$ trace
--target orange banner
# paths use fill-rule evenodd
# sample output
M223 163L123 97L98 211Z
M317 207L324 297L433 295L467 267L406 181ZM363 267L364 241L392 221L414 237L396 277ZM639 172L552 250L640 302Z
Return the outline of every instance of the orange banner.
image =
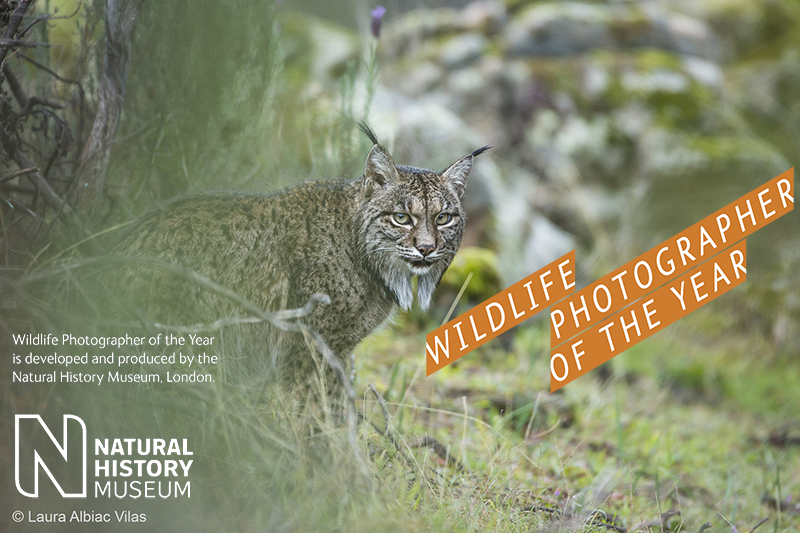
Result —
M725 247L742 239L792 210L794 206L794 185L792 168L659 245L622 266L596 282L576 292L564 300L554 304L551 309L551 347L557 347L591 325L599 322L675 277L680 275L717 253Z
M550 354L551 382L551 393L660 330L682 318L742 283L746 280L746 240L742 241L665 285L648 296L633 303L599 325L595 325L556 349L552 349Z
M426 376L430 375L548 307L550 303L560 300L575 289L575 251L573 250L555 261L428 334L426 338Z

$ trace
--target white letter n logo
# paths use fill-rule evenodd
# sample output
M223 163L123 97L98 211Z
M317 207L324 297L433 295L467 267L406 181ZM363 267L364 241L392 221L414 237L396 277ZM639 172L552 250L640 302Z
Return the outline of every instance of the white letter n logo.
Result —
M23 495L29 497L38 497L39 479L39 466L43 469L63 498L85 498L87 494L87 442L86 427L82 419L73 415L63 415L63 445L60 445L52 433L39 415L25 414L15 416L15 479L17 490ZM20 484L20 419L36 419L39 423L66 462L68 458L67 450L68 444L68 419L73 419L79 421L82 431L82 463L81 467L82 475L82 493L65 493L61 486L55 478L50 470L42 459L37 450L33 449L34 463L34 486L32 494L23 490Z

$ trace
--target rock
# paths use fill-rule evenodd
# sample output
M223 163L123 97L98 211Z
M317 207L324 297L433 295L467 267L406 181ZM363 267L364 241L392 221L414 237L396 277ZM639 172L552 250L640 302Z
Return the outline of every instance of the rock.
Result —
M465 246L462 245L458 253L445 273L437 290L437 301L441 295L440 292L448 292L450 297L443 299L449 306L468 278L472 274L470 281L463 294L461 302L475 305L493 296L504 288L501 277L499 260L495 252L485 248Z
M720 59L720 48L716 36L709 25L703 20L678 13L673 13L664 18L665 41L661 47L681 54L691 55L709 59Z
M720 53L716 37L710 27L703 20L675 13L669 13L657 5L645 4L594 4L570 1L538 3L526 8L507 25L504 37L510 55L553 56L576 54L595 48L614 49L653 47L715 60Z
M502 206L502 211L496 216L496 226L500 247L500 263L504 281L506 286L516 282L555 260L576 247L576 238L554 224L533 207L532 198L538 196L543 187L534 177L518 168L507 178L505 187L498 192L498 204Z
M481 56L486 50L488 46L488 41L482 34L478 33L470 32L451 37L441 44L439 51L437 55L440 63L447 68L452 70L463 67L473 62Z
M724 72L720 66L713 62L696 57L686 56L683 60L682 66L684 71L689 75L697 82L717 91L721 90L724 80Z
M449 108L462 116L466 117L479 128L494 135L498 129L503 129L503 124L493 120L488 127L481 128L486 120L497 119L501 114L501 107L514 98L509 94L511 83L508 78L514 75L513 69L505 65L499 57L484 57L478 63L454 72L447 79L443 88L448 96L443 101Z
M623 89L629 92L637 92L645 94L658 92L679 93L686 92L689 87L689 83L686 77L681 73L674 71L665 69L661 69L650 72L640 72L628 71L623 73L621 79L621 84Z
M562 55L580 52L590 48L610 46L612 41L608 26L611 19L610 11L603 6L573 2L536 4L514 17L505 30L505 38L509 53L513 55Z
M634 101L612 112L615 128L625 136L631 139L638 139L654 121L654 114L652 110L641 102Z
M722 2L718 0L661 0L666 9L706 21L718 37L720 54L719 58L728 61L739 55L748 53L765 42L776 41L793 30L798 22L798 12L791 3L783 0L730 0Z
M537 118L528 138L528 142L539 156L542 166L547 169L547 177L560 186L571 187L577 186L576 180L582 183L601 182L616 188L625 184L625 168L631 158L632 142L621 132L616 130L614 121L604 114L598 114L587 119L572 113L562 120L553 112L543 111Z
M603 66L593 62L589 62L584 68L582 80L582 92L584 97L589 100L597 100L600 96L604 95L610 86L611 80L611 75L608 69Z
M399 90L403 93L410 96L421 96L427 94L445 79L445 69L431 61L423 61L407 71L398 74L393 77Z
M421 9L409 11L405 13L386 26L382 34L380 50L385 60L394 60L419 48L431 39L456 33L464 29L464 23L461 14L458 10L447 8Z
M462 12L463 21L465 28L483 33L487 35L493 35L499 32L502 28L506 21L506 11L505 7L501 2L494 0L478 0L467 5Z

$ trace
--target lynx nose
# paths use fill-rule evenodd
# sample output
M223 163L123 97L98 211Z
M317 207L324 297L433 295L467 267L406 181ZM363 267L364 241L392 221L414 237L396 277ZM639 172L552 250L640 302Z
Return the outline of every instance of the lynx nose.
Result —
M418 251L425 257L429 255L434 249L434 245L430 244L418 244L417 247Z

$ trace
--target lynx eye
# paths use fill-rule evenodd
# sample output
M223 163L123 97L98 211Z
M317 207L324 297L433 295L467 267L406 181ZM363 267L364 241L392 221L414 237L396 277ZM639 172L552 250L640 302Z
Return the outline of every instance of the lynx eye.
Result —
M437 216L436 220L436 224L441 226L449 224L453 219L452 215L446 213L442 213Z
M392 217L394 221L398 224L402 225L406 225L410 224L411 220L410 216L408 214L402 213L395 213Z

